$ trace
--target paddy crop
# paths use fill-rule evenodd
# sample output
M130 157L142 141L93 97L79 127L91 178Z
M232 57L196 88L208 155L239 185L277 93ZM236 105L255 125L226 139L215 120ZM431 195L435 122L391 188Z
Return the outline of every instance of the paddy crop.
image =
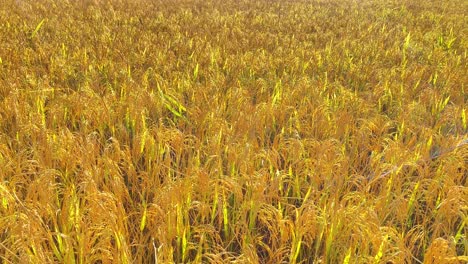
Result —
M468 214L467 59L467 1L377 0L178 0L38 1L0 0L0 263L434 263L462 263L468 261L467 218Z

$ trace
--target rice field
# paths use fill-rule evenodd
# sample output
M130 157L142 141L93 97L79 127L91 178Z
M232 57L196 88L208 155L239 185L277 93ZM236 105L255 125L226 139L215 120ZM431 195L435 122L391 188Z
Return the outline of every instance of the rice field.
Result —
M108 0L97 1L47 0L0 0L0 263L344 263L412 263L439 264L468 262L468 93L467 89L468 2L464 0Z

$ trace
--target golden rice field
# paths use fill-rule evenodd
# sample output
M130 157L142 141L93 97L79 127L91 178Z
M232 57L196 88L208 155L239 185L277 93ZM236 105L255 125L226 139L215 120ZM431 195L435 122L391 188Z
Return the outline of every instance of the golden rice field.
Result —
M467 89L468 4L466 0L275 0L0 0L0 263L344 263L420 263L429 264L466 263L468 259L468 93Z

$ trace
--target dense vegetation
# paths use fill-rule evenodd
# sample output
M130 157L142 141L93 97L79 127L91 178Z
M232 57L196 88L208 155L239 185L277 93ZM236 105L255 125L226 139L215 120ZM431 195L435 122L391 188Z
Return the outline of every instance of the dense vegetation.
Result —
M468 260L467 219L468 215L467 58L468 2L464 0L117 0L104 1L0 0L0 262L5 263L436 263L461 263Z

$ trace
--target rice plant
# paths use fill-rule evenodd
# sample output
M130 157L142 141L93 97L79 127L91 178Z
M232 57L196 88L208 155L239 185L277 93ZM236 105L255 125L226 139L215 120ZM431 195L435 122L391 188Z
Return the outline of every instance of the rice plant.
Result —
M0 263L308 263L464 263L468 261L467 217L468 213L467 46L467 0L287 0L104 0L100 1L0 0Z

